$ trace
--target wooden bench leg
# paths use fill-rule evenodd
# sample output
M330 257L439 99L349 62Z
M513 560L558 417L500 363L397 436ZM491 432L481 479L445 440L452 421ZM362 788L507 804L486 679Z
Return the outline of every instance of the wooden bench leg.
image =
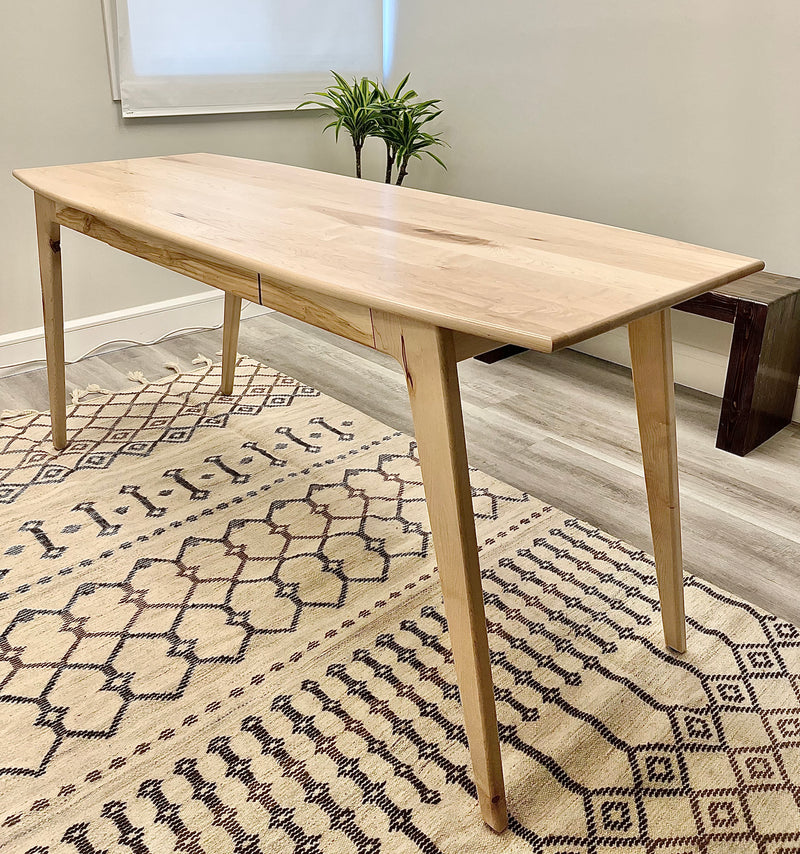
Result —
M473 358L478 361L488 364L493 364L497 362L528 351L527 348L516 345L503 345L503 346L475 356Z
M406 376L446 616L476 786L483 820L498 833L507 827L507 812L490 659L455 351L452 332L412 321L401 320L376 311L373 315L377 347L400 361Z
M222 352L222 373L220 393L224 395L232 394L234 383L242 298L226 291L224 297L223 345Z
M55 217L55 203L51 200L35 194L35 209L42 298L52 439L54 446L58 451L66 447L66 411L64 333L60 231L60 226Z
M800 373L800 295L795 294L767 305L740 300L736 310L732 343L716 443L716 447L742 457L791 422Z
M679 652L686 651L686 642L678 474L670 310L664 310L629 323L629 335L635 393L652 535L663 627L666 645Z

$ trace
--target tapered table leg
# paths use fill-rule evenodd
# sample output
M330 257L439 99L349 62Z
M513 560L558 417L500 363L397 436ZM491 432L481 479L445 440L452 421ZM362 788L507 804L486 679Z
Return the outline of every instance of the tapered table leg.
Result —
M648 502L665 641L669 647L679 652L686 651L686 638L675 414L670 311L664 310L629 323L629 335L634 384Z
M53 446L59 450L66 447L66 414L64 332L60 240L60 226L55 217L55 202L37 194L35 198L35 208L41 285L52 437Z
M235 374L238 339L242 298L226 291L224 298L223 344L222 353L222 377L220 389L221 394L228 395L232 394Z
M452 332L412 321L401 320L374 312L376 346L399 359L406 376L445 609L477 791L483 820L497 832L507 827L507 813L481 581L455 353Z

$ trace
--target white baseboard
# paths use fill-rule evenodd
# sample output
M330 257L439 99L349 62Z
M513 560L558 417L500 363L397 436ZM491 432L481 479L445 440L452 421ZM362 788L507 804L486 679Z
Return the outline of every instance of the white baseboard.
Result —
M224 296L222 292L210 292L182 297L65 322L65 355L68 362L75 361L90 352L106 352L128 346L133 342L153 342L176 330L212 328L222 323ZM0 336L0 377L39 366L45 359L44 335L43 326ZM244 302L242 317L254 317L272 311L266 307Z
M727 355L707 350L680 342L673 342L674 377L677 384L705 392L721 398L723 394L728 361ZM576 345L572 349L618 364L630 367L630 358L627 333L624 328L619 328ZM795 402L793 420L800 423L800 392Z

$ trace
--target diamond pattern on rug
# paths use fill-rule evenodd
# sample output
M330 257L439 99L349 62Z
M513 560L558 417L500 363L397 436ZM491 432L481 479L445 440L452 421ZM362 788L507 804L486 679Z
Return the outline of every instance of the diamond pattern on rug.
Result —
M93 401L91 412L69 422L71 446L56 456L47 451L48 425L43 415L0 425L1 465L27 486L0 518L0 847L29 854L104 852L541 852L547 854L786 852L800 850L800 634L796 628L694 578L686 578L689 651L680 657L663 649L653 564L648 556L477 471L472 481L511 821L507 833L497 837L479 821L414 441L252 360L241 359L233 397L218 396L219 366Z
M114 395L114 400L83 399L69 409L70 443L58 456L59 464L53 464L50 448L39 440L50 434L50 413L39 413L4 425L0 438L0 505L14 503L31 487L63 482L78 470L105 469L116 464L124 464L127 457L147 457L161 444L186 444L197 430L224 429L231 416L258 416L267 408L289 407L297 399L320 396L316 390L278 373L252 374L246 382L237 382L232 395L217 399L214 393L219 387L219 374L211 366L197 373L181 374L172 381L146 385ZM225 400L224 410L216 413L217 400Z

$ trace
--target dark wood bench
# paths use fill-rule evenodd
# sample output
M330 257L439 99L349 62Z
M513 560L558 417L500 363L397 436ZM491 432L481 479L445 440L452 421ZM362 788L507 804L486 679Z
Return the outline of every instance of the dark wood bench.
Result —
M800 375L800 279L760 272L677 305L677 309L731 323L734 328L716 443L716 447L742 457L790 423ZM509 345L476 357L483 362L491 363L523 351L520 347Z
M734 328L716 443L717 448L744 456L791 422L800 373L800 279L760 272L678 305L678 309L732 323Z

